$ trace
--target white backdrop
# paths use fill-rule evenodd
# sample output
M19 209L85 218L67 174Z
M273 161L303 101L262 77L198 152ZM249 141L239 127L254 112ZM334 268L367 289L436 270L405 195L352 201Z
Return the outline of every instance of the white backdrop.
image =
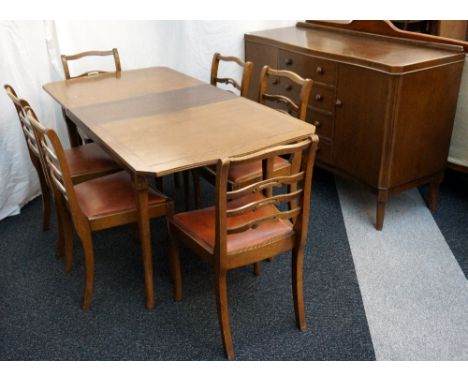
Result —
M118 47L123 70L160 65L168 66L204 81L208 82L212 55L217 51L223 54L243 57L243 34L247 32L283 26L294 25L296 21L85 21L81 22L59 21L20 21L16 22L0 21L0 83L13 85L19 96L28 100L44 124L57 129L65 145L69 145L59 107L41 88L44 83L63 78L63 73L60 61L60 54L69 54L89 50L106 50ZM3 91L0 95L0 219L19 213L22 206L40 193L37 177L31 164L13 105ZM97 63L91 61L82 63L96 68ZM81 72L79 67L70 67Z

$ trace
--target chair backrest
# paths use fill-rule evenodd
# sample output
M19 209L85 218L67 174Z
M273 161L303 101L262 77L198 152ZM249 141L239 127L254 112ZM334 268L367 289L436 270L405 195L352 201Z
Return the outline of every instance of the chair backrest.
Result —
M318 143L318 135L312 135L306 139L295 143L278 146L247 155L218 160L217 167L216 194L216 250L221 263L227 252L227 236L253 229L262 224L283 219L289 220L293 225L298 245L304 245L307 233L312 175L313 166ZM227 191L229 167L239 164L262 160L263 175L261 180L254 183L232 191ZM273 169L274 158L280 155L288 157L291 164L291 170L290 175L275 176ZM280 207L283 203L287 204L279 209L269 209L269 213L262 213L260 217L235 225L231 220L245 220L238 217L269 206ZM228 209L228 201L235 201L237 207ZM280 192L274 193L274 188Z
M212 61L210 82L212 86L217 86L218 83L229 84L231 85L239 91L241 96L247 97L253 66L252 62L245 62L238 58L233 56L223 56L219 53L214 53ZM230 62L234 62L243 68L242 80L240 84L235 80L231 78L222 78L218 77L218 73L219 65L220 61Z
M38 120L30 107L26 107L25 110L27 117L26 123L33 129L36 134L39 145L45 172L47 173L50 185L56 195L61 195L68 204L74 221L80 211L69 169L62 144L55 130L44 127Z
M260 80L258 98L259 103L263 104L267 101L273 101L282 104L283 107L286 107L287 111L278 107L278 110L292 115L294 113L296 117L304 121L305 121L307 112L307 107L312 88L313 82L311 79L305 79L292 71L272 69L270 66L264 66L260 74ZM269 94L268 84L270 75L271 76L287 79L295 84L300 86L299 97L297 104L290 98L280 94ZM290 91L293 87L292 83L287 87Z
M67 80L69 79L89 76L101 73L107 73L107 71L98 70L88 71L79 75L71 76L69 68L68 61L76 60L80 59L84 57L103 56L108 56L113 55L114 59L115 67L115 72L121 72L121 67L120 60L118 51L115 47L111 50L107 51L87 51L72 55L61 55L61 58L65 76Z
M34 156L37 160L41 160L39 144L36 137L34 131L27 121L26 108L30 108L29 103L25 100L18 97L15 91L11 85L5 84L4 88L7 94L12 101L15 107L19 120L21 128L27 144L28 150L32 160ZM34 111L31 110L35 117Z

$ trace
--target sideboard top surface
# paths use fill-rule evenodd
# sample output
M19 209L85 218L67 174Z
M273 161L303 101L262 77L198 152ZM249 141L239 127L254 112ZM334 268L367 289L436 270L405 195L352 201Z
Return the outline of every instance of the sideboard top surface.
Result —
M465 54L455 47L445 46L438 44L402 41L401 39L391 38L363 33L352 33L338 29L315 27L306 28L296 26L249 33L245 35L246 41L260 41L265 42L269 40L279 43L285 48L290 48L310 54L319 54L331 58L372 67L376 69L392 73L402 73L457 61L464 60Z

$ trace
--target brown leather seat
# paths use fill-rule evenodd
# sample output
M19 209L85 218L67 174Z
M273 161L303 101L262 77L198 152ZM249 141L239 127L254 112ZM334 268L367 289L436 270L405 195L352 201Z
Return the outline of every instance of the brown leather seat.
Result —
M135 191L131 181L130 175L124 171L116 173L84 182L79 184L74 187L78 203L84 215L89 218L93 218L119 212L123 212L136 209ZM151 189L150 188L148 198L149 206L167 203L168 199L167 197ZM89 145L82 146L80 147L90 146Z
M119 169L119 166L112 160L110 156L95 143L92 143L75 147L64 151L65 155L70 171L71 177L73 178L85 176L90 179L94 177L93 174L105 173L108 169L109 173L110 173Z
M262 176L262 165L261 161L255 161L250 163L238 164L230 167L229 172L229 180L235 183L244 183L247 181L258 179ZM279 157L274 157L273 169L275 173L282 170L285 170L285 174L286 176L288 172L286 170L289 169L290 165L289 161L283 158Z
M265 244L273 242L293 233L293 229L291 224L284 220L279 220L266 223L260 225L254 229L250 229L241 233L231 234L227 236L227 250L228 254L233 254L248 248L259 247ZM180 213L174 216L173 222L192 236L197 238L204 242L212 251L215 244L215 207L207 208ZM272 205L268 205L238 216L226 219L228 227L233 227L247 222L260 217L270 215L278 210ZM263 199L263 195L257 193L240 198L228 203L228 208L230 209L245 205L248 203Z

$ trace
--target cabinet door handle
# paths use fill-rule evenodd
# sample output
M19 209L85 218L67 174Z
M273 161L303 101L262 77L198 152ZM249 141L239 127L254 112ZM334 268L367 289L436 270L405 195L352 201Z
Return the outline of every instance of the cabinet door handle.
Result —
M335 103L337 105L335 106L341 107L342 105L342 101L339 99L337 99Z
M323 74L324 71L322 67L318 66L317 65L316 72L316 73L321 74Z
M285 90L287 91L291 91L293 87L290 83L289 85L286 86Z
M322 95L318 94L316 94L315 97L316 101L322 101L323 99Z
M321 123L318 121L314 121L313 124L317 129L321 127Z
M284 62L286 66L287 64L288 66L293 64L293 60L291 58L287 58L287 60L286 58Z

